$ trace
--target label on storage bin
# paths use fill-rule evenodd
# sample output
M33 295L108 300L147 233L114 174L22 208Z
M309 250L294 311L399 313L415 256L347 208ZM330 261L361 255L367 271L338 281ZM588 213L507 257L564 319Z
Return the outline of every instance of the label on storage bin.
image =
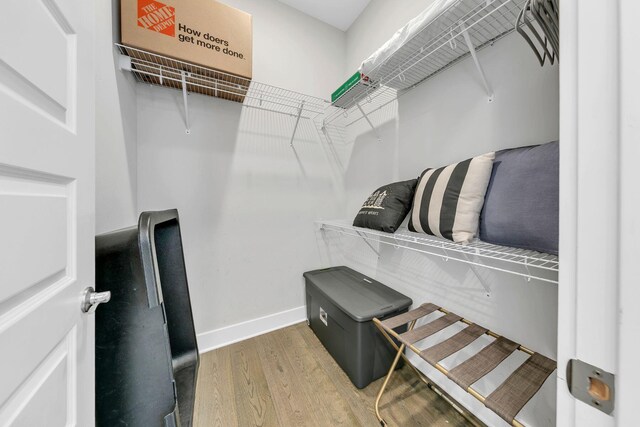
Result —
M326 312L320 306L319 310L319 314L320 320L325 324L323 325L328 326L328 316Z

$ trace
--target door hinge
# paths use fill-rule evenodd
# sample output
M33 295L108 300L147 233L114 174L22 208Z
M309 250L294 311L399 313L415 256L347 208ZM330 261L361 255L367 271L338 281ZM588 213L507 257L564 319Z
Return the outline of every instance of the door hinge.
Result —
M570 359L567 365L567 384L572 395L577 399L607 414L611 414L614 409L615 387L615 375L577 359Z

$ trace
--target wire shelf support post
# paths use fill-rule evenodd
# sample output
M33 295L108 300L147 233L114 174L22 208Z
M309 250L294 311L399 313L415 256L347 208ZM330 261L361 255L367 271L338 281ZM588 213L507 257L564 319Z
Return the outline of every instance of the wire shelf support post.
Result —
M494 98L493 90L488 81L482 66L477 56L476 50L470 37L467 29L465 25L461 21L460 25L462 30L461 32L468 48L477 70L479 74L484 87L487 93L489 103L493 102ZM488 6L492 0L487 0Z
M355 104L371 128L374 133L374 134L379 142L382 142L382 139L377 129L371 121L367 114L364 111L361 106L359 102Z
M290 146L293 147L293 144L298 127L299 123L304 107L305 100L302 100L299 107L293 131L290 142Z
M185 114L185 125L186 127L185 132L188 136L191 132L189 118L188 99L187 85L186 81L187 73L184 71L181 72L182 88L183 99Z

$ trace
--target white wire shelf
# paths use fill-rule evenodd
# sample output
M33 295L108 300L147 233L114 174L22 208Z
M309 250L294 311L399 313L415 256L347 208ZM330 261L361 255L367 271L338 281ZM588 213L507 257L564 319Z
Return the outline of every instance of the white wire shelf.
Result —
M332 231L345 235L363 239L368 244L375 242L439 257L447 261L451 260L461 262L476 267L480 267L524 277L529 280L534 279L550 283L558 283L559 260L557 256L533 251L497 245L484 242L477 239L468 244L464 245L434 236L411 232L405 228L401 228L393 234L364 228L356 227L345 221L318 221L317 224L322 231Z
M470 55L473 57L490 100L494 100L492 90L476 57L476 51L485 47L514 30L517 17L526 0L458 0L445 9L422 30L408 41L387 59L367 74L371 79L380 83L355 97L343 108L333 108L327 113L326 122L333 122L339 120L347 126L367 116L370 111L375 111L412 88Z
M216 97L240 103L247 107L288 115L296 118L295 129L299 119L310 119L314 120L323 115L330 104L327 100L282 88L262 83L242 77L160 55L144 50L115 43L120 55L120 68L132 72L137 81L145 83L173 88L183 91L186 109L187 105L187 93L194 93ZM187 132L190 124L186 123ZM295 136L295 130L292 140Z

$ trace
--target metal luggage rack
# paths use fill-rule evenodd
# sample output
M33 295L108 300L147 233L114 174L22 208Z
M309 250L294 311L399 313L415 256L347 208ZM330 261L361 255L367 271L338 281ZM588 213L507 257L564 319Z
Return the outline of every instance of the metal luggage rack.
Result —
M479 267L516 275L530 280L534 279L549 283L558 283L559 260L557 256L528 250L486 243L477 239L470 243L465 245L434 236L411 232L405 228L401 228L393 234L354 226L342 221L320 221L316 223L322 231L333 231L345 235L363 239L374 252L379 255L378 251L371 242L378 243L439 257L447 261L451 260L460 262L470 265L487 293L490 294L490 287L474 268Z
M132 72L138 82L174 88L182 91L185 110L186 133L190 133L190 127L188 111L188 93L196 93L242 103L244 107L253 108L288 115L296 119L291 140L293 144L300 119L313 120L324 114L329 102L323 99L259 82L146 51L116 43L120 56L120 68Z
M473 416L470 416L450 399L447 395L419 370L405 354L405 348L409 349L514 427L525 427L516 418L525 405L533 398L557 367L556 361L548 358L449 311L432 303L426 303L410 311L382 321L374 317L373 322L389 343L397 352L394 360L377 395L374 406L376 416L383 427L388 426L380 412L380 401L401 357L417 375L420 380L447 400L467 418L472 424L477 425ZM489 374L514 352L521 352L527 355L527 359L487 396L482 395L474 386L476 382ZM494 340L463 362L450 369L443 366L442 361L465 348L485 334ZM416 344L457 323L461 323L465 327L453 336L427 348L419 348ZM417 322L422 320L437 312L444 315L417 326ZM394 330L403 325L407 325L407 332L399 333Z
M473 59L487 94L489 103L493 101L493 90L476 55L476 51L491 44L500 38L515 30L515 22L526 0L458 0L445 9L422 30L403 45L391 56L369 73L369 77L378 83L354 98L343 108L332 107L325 120L329 122L340 121L347 126L364 118L369 122L368 115L410 90L424 81L470 55Z

